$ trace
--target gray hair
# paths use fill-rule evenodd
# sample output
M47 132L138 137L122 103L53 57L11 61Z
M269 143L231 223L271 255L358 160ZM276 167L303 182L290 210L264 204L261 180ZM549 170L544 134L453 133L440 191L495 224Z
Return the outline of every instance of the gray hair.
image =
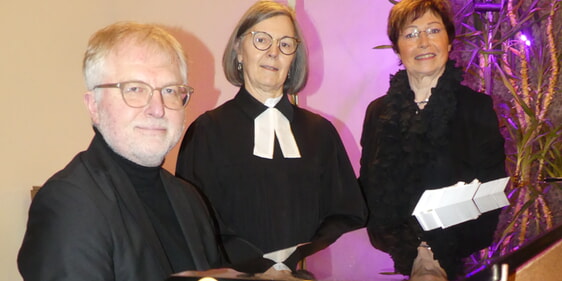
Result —
M240 20L231 35L224 52L222 62L225 75L228 81L235 86L242 86L244 82L243 72L238 70L237 49L237 45L241 38L251 27L264 20L281 15L288 16L293 24L296 36L300 41L289 71L290 75L284 83L283 90L284 93L295 94L302 90L306 84L308 76L308 56L304 40L303 35L298 24L294 10L285 5L271 1L259 1L249 8Z

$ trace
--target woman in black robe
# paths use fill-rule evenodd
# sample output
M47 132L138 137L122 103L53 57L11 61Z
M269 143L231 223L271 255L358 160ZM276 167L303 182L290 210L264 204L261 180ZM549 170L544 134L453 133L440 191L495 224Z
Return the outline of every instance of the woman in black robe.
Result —
M234 30L224 53L223 66L227 79L240 89L233 99L197 118L188 130L181 146L175 174L197 185L210 201L223 225L221 231L223 235L234 234L256 247L258 254L230 245L230 240L224 239L225 248L233 263L247 262L249 266L239 270L254 272L273 270L290 272L296 270L298 261L328 246L344 233L363 226L366 219L366 207L352 167L338 133L332 124L323 117L291 104L287 95L297 93L305 86L308 71L306 48L293 11L285 5L261 0L249 8Z

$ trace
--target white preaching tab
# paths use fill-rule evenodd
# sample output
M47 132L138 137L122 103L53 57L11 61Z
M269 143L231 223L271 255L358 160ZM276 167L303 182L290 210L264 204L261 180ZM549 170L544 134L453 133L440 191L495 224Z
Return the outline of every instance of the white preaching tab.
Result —
M301 158L300 153L290 126L290 122L279 110L274 107L281 98L281 96L277 98L267 99L265 103L269 108L254 119L254 149L253 154L259 157L270 159L274 158L273 157L275 135L277 136L282 152L285 158Z
M482 183L476 179L468 184L461 182L451 186L432 190L427 190L423 193L412 214L414 215L422 227L426 231L438 228L446 228L470 220L476 219L483 213L509 205L507 198L504 193L509 177Z
M271 260L277 263L281 263L285 261L296 249L299 245L295 245L295 246L290 247L272 252L264 254L263 257Z

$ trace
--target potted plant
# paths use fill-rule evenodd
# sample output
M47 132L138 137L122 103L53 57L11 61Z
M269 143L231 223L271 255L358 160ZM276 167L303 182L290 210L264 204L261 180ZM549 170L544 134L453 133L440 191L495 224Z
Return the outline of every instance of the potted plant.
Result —
M451 0L456 16L458 37L451 54L471 75L466 80L471 87L493 96L506 141L507 167L511 180L507 190L511 205L505 208L500 220L496 241L492 246L473 257L473 266L480 266L491 258L510 253L529 240L547 231L561 222L560 205L561 184L555 180L562 176L562 94L560 66L562 46L561 33L562 25L561 0L514 0L484 1L480 4L475 1Z

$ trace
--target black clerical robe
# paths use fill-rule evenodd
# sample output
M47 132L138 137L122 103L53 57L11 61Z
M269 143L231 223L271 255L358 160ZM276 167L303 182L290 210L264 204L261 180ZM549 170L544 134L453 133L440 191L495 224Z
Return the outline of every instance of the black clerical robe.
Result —
M337 131L329 121L318 115L291 104L285 95L275 107L288 119L301 155L301 158L284 158L276 142L273 159L266 159L253 155L254 143L254 118L268 108L242 88L235 98L217 108L202 115L190 126L182 143L177 164L176 174L198 186L208 198L227 229L221 229L221 233L231 231L258 248L263 254L303 243L311 243L301 247L283 263L294 269L299 260L333 243L341 234L363 226L366 216L366 207L352 167ZM237 250L229 253L243 259L254 257L256 253L241 253ZM250 269L257 272L266 270L273 263L269 261ZM226 247L229 252L228 241Z

